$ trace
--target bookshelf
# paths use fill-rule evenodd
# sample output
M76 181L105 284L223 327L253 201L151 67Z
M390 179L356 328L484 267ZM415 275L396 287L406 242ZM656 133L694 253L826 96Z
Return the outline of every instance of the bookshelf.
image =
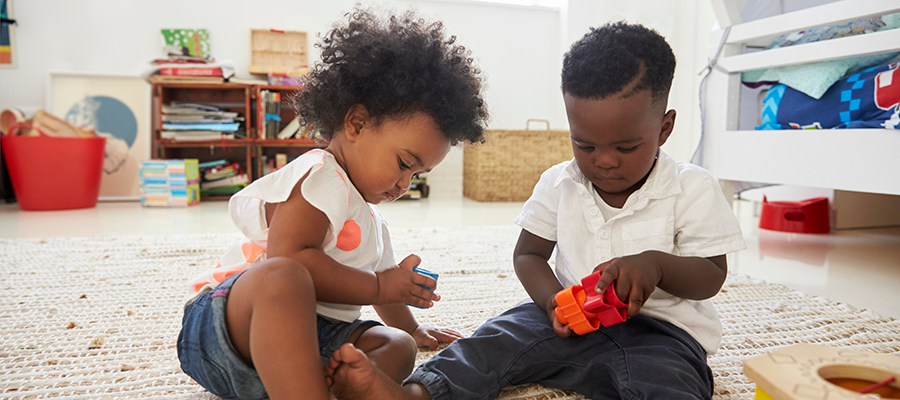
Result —
M264 174L264 160L273 159L279 154L285 154L288 161L311 149L319 147L316 141L307 139L273 139L265 137L265 101L260 96L261 91L280 92L282 106L278 115L286 123L294 119L295 113L291 104L291 94L297 92L302 87L217 83L157 83L152 86L152 123L151 158L156 159L174 159L195 158L202 162L224 159L239 164L251 182ZM163 106L174 102L197 103L214 106L226 111L239 113L240 126L233 139L199 140L164 139L160 136L163 129ZM230 196L201 196L201 200L227 200Z

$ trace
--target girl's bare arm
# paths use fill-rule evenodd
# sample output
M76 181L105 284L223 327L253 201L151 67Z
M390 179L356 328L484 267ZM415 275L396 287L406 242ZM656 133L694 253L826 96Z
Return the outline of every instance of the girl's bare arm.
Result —
M267 250L268 257L286 256L296 259L308 269L314 281L317 300L344 304L367 305L376 304L407 303L429 308L438 297L418 284L434 287L435 283L432 278L401 268L393 268L377 273L352 268L339 263L321 251L330 222L325 214L305 200L301 192L301 186L305 176L295 186L290 196L285 202L274 204L267 204L267 216L269 228Z

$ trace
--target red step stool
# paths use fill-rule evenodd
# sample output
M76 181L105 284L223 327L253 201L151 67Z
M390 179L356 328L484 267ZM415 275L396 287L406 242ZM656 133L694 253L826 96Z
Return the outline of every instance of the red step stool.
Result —
M781 201L769 202L764 195L760 218L759 227L763 229L800 233L830 233L828 197L820 197L794 202Z

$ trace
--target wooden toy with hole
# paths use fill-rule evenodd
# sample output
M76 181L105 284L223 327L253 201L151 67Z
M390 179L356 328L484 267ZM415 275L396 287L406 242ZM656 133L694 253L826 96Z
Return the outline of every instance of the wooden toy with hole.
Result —
M872 353L849 349L844 349L808 344L798 344L763 355L751 358L744 362L744 373L757 384L755 400L761 400L858 399L862 400L881 399L900 399L900 356Z

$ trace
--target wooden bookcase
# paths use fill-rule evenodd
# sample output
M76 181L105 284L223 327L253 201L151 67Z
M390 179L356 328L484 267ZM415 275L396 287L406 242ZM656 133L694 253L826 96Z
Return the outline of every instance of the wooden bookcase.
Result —
M260 177L263 171L262 156L274 158L277 153L286 153L289 160L319 146L314 140L296 139L267 139L260 137L266 120L260 120L259 111L264 102L259 95L261 90L277 91L283 93L280 115L285 124L296 117L289 93L303 89L299 87L235 84L153 83L152 94L152 124L151 157L155 159L170 159L195 158L201 162L223 159L239 163L252 182ZM238 112L244 119L242 127L246 137L242 138L201 141L178 141L160 138L160 133L162 126L162 107L173 101L200 103L214 106L230 111ZM229 196L204 197L200 200L227 200Z

